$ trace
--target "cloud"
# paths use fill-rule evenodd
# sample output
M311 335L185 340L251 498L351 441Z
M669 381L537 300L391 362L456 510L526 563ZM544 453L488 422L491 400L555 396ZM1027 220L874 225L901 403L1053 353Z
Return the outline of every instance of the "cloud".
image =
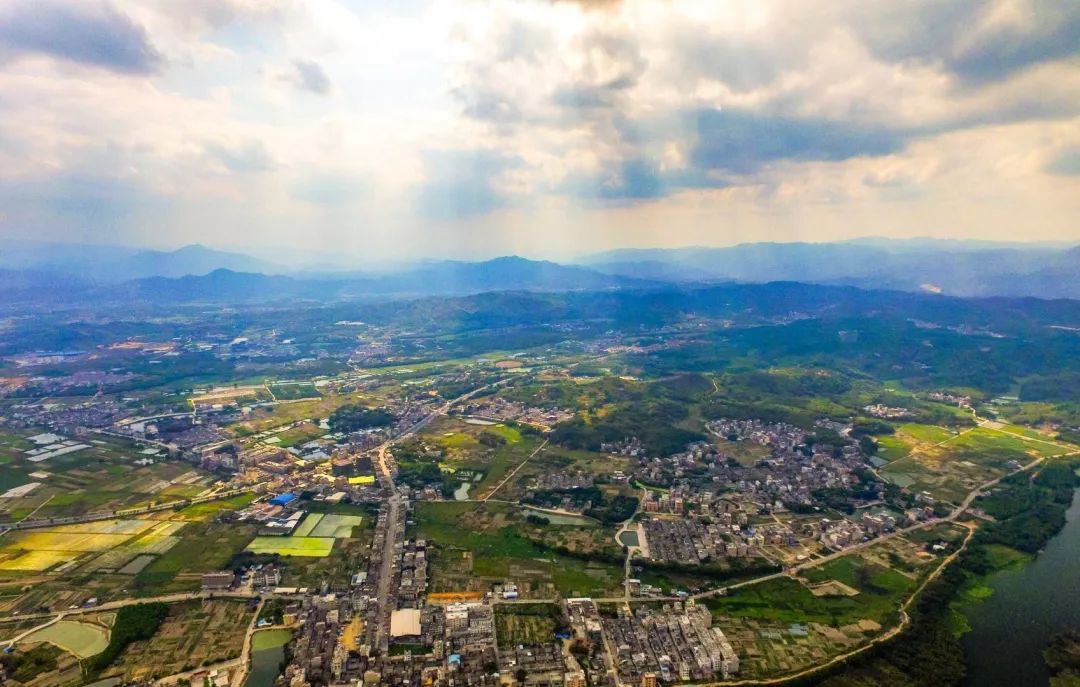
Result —
M576 5L588 10L611 10L618 7L622 4L622 0L551 0L552 4L559 4Z
M100 67L119 73L132 74L149 74L158 70L163 58L152 43L145 28L118 10L112 3L105 0L11 0L0 12L0 54L43 54L72 62Z
M428 152L425 157L427 180L420 188L417 195L417 203L423 215L429 219L440 220L453 220L480 216L501 208L507 205L507 195L500 187L500 179L505 172L520 167L523 163L520 158L486 150L450 150Z
M904 146L907 137L904 133L885 127L868 127L841 121L785 117L737 110L716 110L708 109L692 114L696 131L696 140L690 156L694 166L707 170L723 170L739 174L751 173L770 163L781 161L840 161L863 156L879 156L897 152Z
M897 3L868 3L852 16L852 26L878 56L891 61L908 60L941 65L967 85L980 85L1006 79L1027 68L1080 54L1080 5L1058 0L1014 0L1010 2L986 2L982 0L955 0L948 2L933 0L908 0Z
M250 27L261 24L277 24L285 21L293 4L286 0L186 0L179 2L172 0L149 0L156 9L185 29L198 31L223 28L232 24L243 24Z
M562 183L562 190L578 197L609 201L638 201L656 199L664 196L667 192L666 185L656 164L650 160L643 158L635 158L620 161L610 169L597 174L574 174Z
M962 47L947 61L952 70L966 80L978 83L998 80L1028 67L1080 54L1080 5L1074 2L1062 2L1058 0L1037 0L1030 3L1030 13L1026 20L1004 23L990 27L969 46Z
M682 69L689 73L697 73L719 81L737 92L746 92L772 84L787 66L782 51L774 50L770 46L745 40L739 40L727 37L717 37L698 32L687 34L684 44L675 51Z
M1080 146L1071 146L1057 153L1049 160L1044 169L1047 173L1057 176L1080 176Z
M273 168L273 161L264 144L257 140L250 140L238 145L231 146L215 142L206 144L205 150L211 158L222 165L230 172L241 173L262 172Z
M293 70L286 78L299 89L322 95L330 94L332 87L332 83L322 66L316 61L298 59L293 62Z
M660 199L680 190L693 189L716 189L731 186L731 182L707 170L688 168L665 169L657 162L647 157L635 157L617 161L606 170L599 173L583 174L572 174L560 185L559 190L577 197L594 200L609 201L619 204Z

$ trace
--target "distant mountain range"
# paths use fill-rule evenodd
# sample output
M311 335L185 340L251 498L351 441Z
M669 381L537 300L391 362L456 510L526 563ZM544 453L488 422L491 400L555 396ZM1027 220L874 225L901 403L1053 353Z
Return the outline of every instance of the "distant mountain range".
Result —
M750 283L789 281L911 291L925 291L961 296L1032 296L1046 298L1080 298L1080 248L1057 244L1028 244L923 240L897 241L879 239L834 243L754 243L722 248L628 249L595 254L579 261L582 265L610 275L633 275L639 278L677 282L732 281Z
M0 304L38 306L51 303L74 305L88 303L144 303L159 304L264 302L294 300L314 300L322 302L378 298L459 295L498 291L594 291L654 286L654 282L625 276L605 274L585 268L514 257L505 257L476 263L449 261L429 263L388 274L339 273L331 276L307 277L239 272L227 269L216 269L206 274L175 277L157 276L116 282L101 282L62 272L0 270Z
M1061 244L1030 244L955 241L866 239L835 243L751 243L726 248L626 249L592 255L570 265L511 256L478 262L432 261L394 267L385 271L303 271L240 254L191 245L175 251L148 251L119 247L12 242L0 248L0 304L40 305L84 302L221 303L305 299L327 301L411 296L458 295L495 291L591 291L657 287L665 284L793 282L932 293L969 297L1006 296L1080 299L1080 248Z
M199 245L189 245L173 251L141 250L128 247L86 244L62 244L28 241L5 241L0 248L0 269L17 270L29 270L37 272L74 275L86 280L105 282L119 282L150 277L181 277L189 275L203 275L219 269L264 274L278 274L286 272L287 268L239 253L216 250Z

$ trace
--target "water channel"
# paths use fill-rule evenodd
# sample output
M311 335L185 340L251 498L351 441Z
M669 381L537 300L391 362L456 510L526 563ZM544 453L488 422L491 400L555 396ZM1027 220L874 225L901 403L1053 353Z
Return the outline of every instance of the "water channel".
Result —
M1067 512L1067 523L1064 529L1052 539L1034 561L1022 567L1001 571L990 576L985 583L994 590L994 595L966 610L972 630L962 637L969 672L965 683L969 687L1046 687L1050 680L1041 654L1053 635L1069 627L1080 628L1080 489Z

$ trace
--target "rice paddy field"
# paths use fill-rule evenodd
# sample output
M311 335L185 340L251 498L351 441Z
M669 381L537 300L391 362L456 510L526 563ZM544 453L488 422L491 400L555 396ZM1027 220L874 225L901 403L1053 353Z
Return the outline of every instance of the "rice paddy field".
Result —
M257 536L245 549L256 554L276 554L284 556L317 557L324 557L329 555L337 539L346 539L352 537L354 529L362 523L362 516L315 513L309 513L295 530L291 536Z
M120 568L139 555L164 553L179 540L175 535L186 523L135 519L120 519L59 526L54 528L9 533L0 540L0 571L44 572L65 563L87 562L87 570L104 570Z
M331 514L321 515L318 522L310 532L310 536L317 537L347 538L352 536L353 529L361 524L362 520L360 516L341 515ZM310 518L317 514L312 514L307 517Z
M193 514L184 509L179 512L163 512L138 518L116 519L6 533L0 537L0 613L31 612L45 608L56 611L83 604L92 597L102 602L134 596L150 596L199 590L202 573L221 569L251 541L256 531L253 525L200 520L211 512ZM248 499L238 502L226 501L213 504L215 513L242 506Z
M258 554L276 554L284 556L317 557L324 557L329 555L336 539L330 538L304 537L294 536L285 537L268 536L258 536L247 545L246 550Z

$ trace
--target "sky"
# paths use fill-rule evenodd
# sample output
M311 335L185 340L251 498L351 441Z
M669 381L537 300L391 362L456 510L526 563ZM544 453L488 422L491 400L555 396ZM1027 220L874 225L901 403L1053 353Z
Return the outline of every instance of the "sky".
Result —
M195 242L283 260L310 253L367 261L417 257L479 258L512 253L553 258L619 247L726 245L755 241L828 241L868 236L1080 241L1080 3L1057 0L524 0L0 0L0 238L172 248Z

